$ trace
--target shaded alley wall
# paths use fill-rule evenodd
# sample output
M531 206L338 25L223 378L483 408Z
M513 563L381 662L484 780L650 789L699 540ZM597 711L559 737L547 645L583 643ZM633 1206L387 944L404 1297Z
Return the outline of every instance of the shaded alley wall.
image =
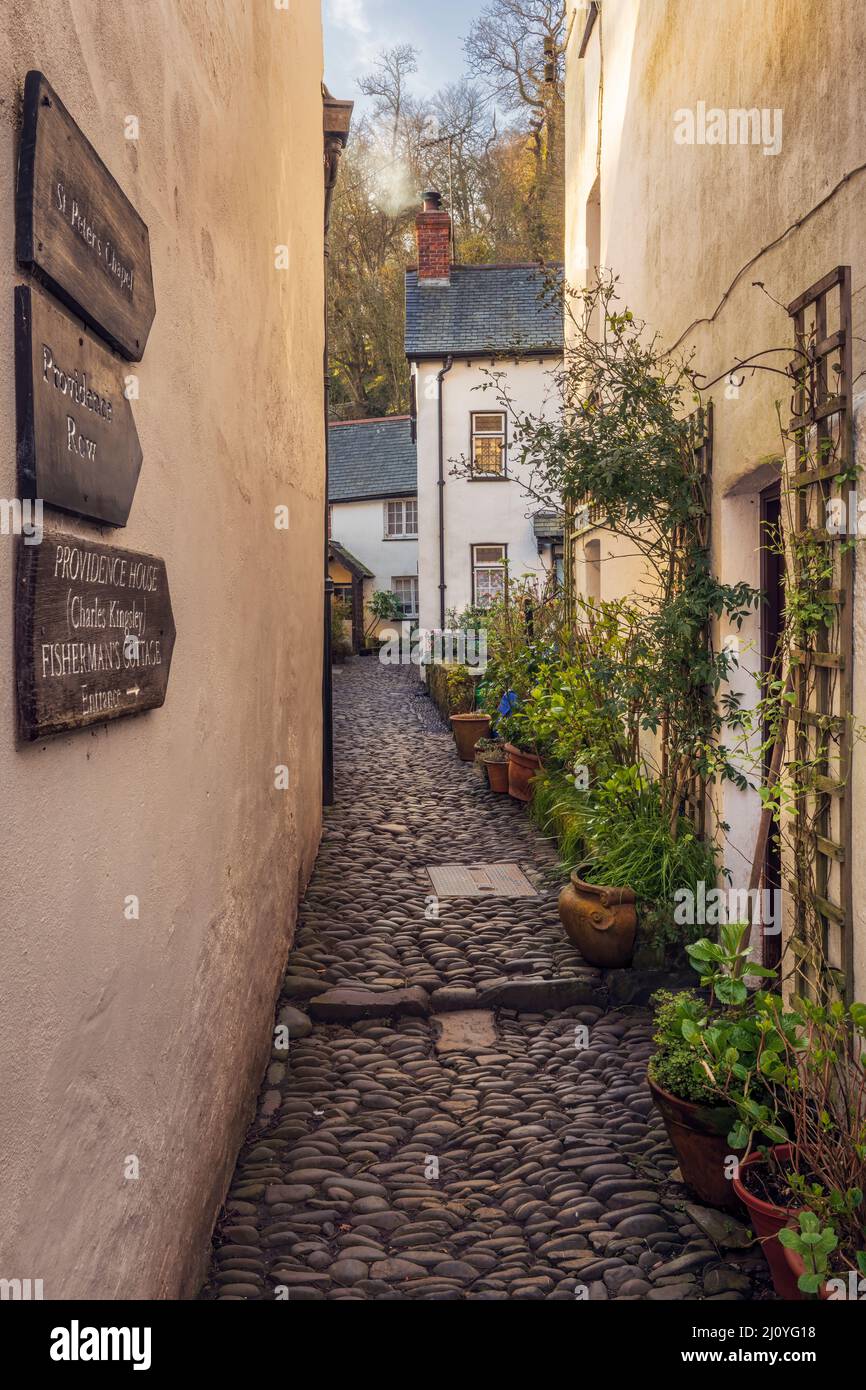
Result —
M0 902L0 1190L0 1277L43 1278L45 1298L149 1298L193 1294L207 1258L210 1229L233 1167L270 1046L271 1005L289 945L298 894L311 869L320 830L321 638L324 453L322 413L323 290L322 47L319 6L191 0L36 5L13 2L0 29L0 303L0 495L16 495L12 287L30 279L15 263L13 216L20 96L27 69L41 69L149 227L157 309L132 405L145 457L128 524L119 531L46 511L45 523L87 538L160 556L166 561L177 635L164 708L27 745L16 744L12 618L15 539L0 536L0 761L3 793L2 854L7 870ZM288 507L289 530L275 529L277 506ZM287 767L287 790L275 788L275 766ZM139 118L138 139L124 137L128 116ZM131 894L139 900L138 920L124 915ZM276 246L284 246L287 269L275 269Z

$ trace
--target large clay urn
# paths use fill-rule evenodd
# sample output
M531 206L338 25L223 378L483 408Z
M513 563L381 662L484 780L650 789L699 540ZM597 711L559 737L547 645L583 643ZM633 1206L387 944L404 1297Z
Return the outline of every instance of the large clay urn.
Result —
M629 888L617 888L590 884L581 880L576 873L572 873L568 884L561 891L558 902L560 919L570 940L589 964L604 968L615 968L630 965L634 950L637 919L634 894Z

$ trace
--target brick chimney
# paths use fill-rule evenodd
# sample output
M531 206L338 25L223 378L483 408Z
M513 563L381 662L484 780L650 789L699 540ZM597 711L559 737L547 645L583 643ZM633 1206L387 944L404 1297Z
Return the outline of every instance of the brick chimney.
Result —
M446 286L450 284L451 220L450 214L443 208L441 194L433 189L424 194L423 208L416 217L416 226L419 286Z

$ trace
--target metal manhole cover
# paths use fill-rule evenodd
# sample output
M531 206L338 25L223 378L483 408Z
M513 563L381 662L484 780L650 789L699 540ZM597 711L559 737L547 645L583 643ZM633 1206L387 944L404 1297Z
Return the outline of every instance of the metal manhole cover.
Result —
M426 867L437 897L500 897L513 898L537 896L537 892L517 864L511 863L467 865L452 864Z

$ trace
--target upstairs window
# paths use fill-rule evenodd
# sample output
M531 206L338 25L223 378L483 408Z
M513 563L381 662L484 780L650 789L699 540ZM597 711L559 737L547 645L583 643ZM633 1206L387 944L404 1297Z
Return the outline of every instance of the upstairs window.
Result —
M472 600L474 606L485 607L504 598L507 555L507 546L503 544L477 544L472 546Z
M480 478L500 478L506 475L506 417L504 412L472 412L471 417L471 446L472 476Z
M384 535L386 539L417 538L418 529L417 522L417 498L408 498L403 500L387 501L384 505Z

